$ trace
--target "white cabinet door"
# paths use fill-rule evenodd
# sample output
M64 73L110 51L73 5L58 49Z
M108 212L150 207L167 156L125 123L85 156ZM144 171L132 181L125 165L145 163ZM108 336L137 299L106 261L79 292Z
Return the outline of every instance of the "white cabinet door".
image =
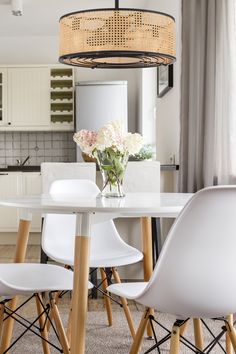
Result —
M31 68L8 68L8 111L9 109L8 122L9 127L35 127L50 126L50 96L49 92L50 82L50 77L49 68L45 67Z
M5 124L7 120L7 70L5 69L1 69L0 67L0 126Z
M29 195L27 196L34 195L40 195L42 190L41 183L41 176L40 172L24 172L26 173L22 173L23 189L23 195ZM32 218L31 229L30 227L31 232L40 232L41 230L41 215L39 214L33 214Z
M3 198L12 196L21 195L22 191L22 186L21 173L10 172L12 173L0 173L0 198ZM0 207L0 232L15 232L18 228L19 214L19 210L15 208Z

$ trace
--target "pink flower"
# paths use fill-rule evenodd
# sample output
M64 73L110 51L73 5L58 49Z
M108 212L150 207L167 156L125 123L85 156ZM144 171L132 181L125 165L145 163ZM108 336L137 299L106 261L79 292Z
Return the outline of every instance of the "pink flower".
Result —
M96 132L83 129L78 132L74 134L73 139L79 146L84 153L90 156L92 156L92 153L96 146L97 134Z

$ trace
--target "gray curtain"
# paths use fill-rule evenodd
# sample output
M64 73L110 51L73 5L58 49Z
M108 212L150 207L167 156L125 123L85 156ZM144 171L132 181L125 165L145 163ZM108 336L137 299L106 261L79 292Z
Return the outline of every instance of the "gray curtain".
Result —
M229 30L228 17L230 12L234 6L234 0L182 0L182 65L181 88L181 115L180 152L180 168L179 189L183 192L194 192L206 186L212 185L219 182L218 178L223 168L221 163L221 169L219 171L217 159L222 158L217 155L219 151L219 142L218 135L220 127L219 123L226 112L223 106L225 96L228 101L227 90L229 90L230 75L230 62L226 60L230 52L224 53L230 45L229 38ZM220 96L219 93L224 89L224 93ZM219 71L224 70L224 75ZM228 125L226 129L231 129ZM225 135L227 138L227 131Z

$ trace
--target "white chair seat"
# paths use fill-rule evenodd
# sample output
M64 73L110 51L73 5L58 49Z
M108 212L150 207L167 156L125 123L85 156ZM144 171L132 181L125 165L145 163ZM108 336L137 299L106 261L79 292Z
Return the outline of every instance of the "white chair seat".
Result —
M91 258L90 259L90 267L115 267L132 264L136 263L142 260L143 258L143 253L138 250L132 247L126 247L128 248L124 251L117 250L110 250L109 254L104 254L99 257L99 255L92 254Z
M116 267L135 263L141 261L143 258L143 254L138 250L132 247L127 245L127 246L124 250L116 249L110 249L110 252L99 254L92 252L90 259L90 267L94 268L107 267ZM62 254L62 245L56 245L55 243L54 247L53 252L47 252L48 256L55 261L59 263L66 264L72 266L74 265L74 249L73 244L70 248L66 243Z
M112 293L118 296L127 298L128 299L132 299L138 297L145 289L148 283L149 282L136 282L132 283L125 283L113 284L107 287L107 291Z
M54 265L47 264L11 263L13 264L6 263L8 264L0 264L0 296L8 296L33 293L40 293L46 291L69 290L73 290L73 272L62 267ZM94 286L89 282L88 287L89 289Z

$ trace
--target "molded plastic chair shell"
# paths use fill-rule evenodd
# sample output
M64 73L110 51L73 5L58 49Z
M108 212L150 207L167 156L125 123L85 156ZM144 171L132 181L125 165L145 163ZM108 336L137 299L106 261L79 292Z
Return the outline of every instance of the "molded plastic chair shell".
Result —
M160 255L159 259L149 283L115 284L108 287L108 291L130 299L134 299L147 307L154 308L159 311L176 315L197 318L213 318L230 314L236 312L236 259L235 255L236 243L236 186L222 186L203 189L194 195L178 217L171 229Z
M131 264L138 262L143 259L143 254L138 250L125 243L120 236L112 220L93 224L91 228L91 248L90 267L113 267ZM43 250L49 257L58 262L70 265L74 265L74 241L76 226L76 219L75 215L64 215L50 214L45 217L43 226L42 243ZM74 199L76 197L80 198L96 196L101 192L96 184L89 180L75 179L69 180L61 180L55 181L51 184L50 193L55 195L64 194L72 194Z
M61 266L40 264L26 263L8 263L6 264L0 264L0 296L11 297L16 295L25 294L39 293L47 291L68 290L73 290L73 272L62 267ZM88 288L94 287L90 282Z
M51 185L55 180L64 179L85 179L90 180L95 182L96 176L96 164L94 163L51 163L45 162L41 164L42 184L42 192L45 194L49 193Z

